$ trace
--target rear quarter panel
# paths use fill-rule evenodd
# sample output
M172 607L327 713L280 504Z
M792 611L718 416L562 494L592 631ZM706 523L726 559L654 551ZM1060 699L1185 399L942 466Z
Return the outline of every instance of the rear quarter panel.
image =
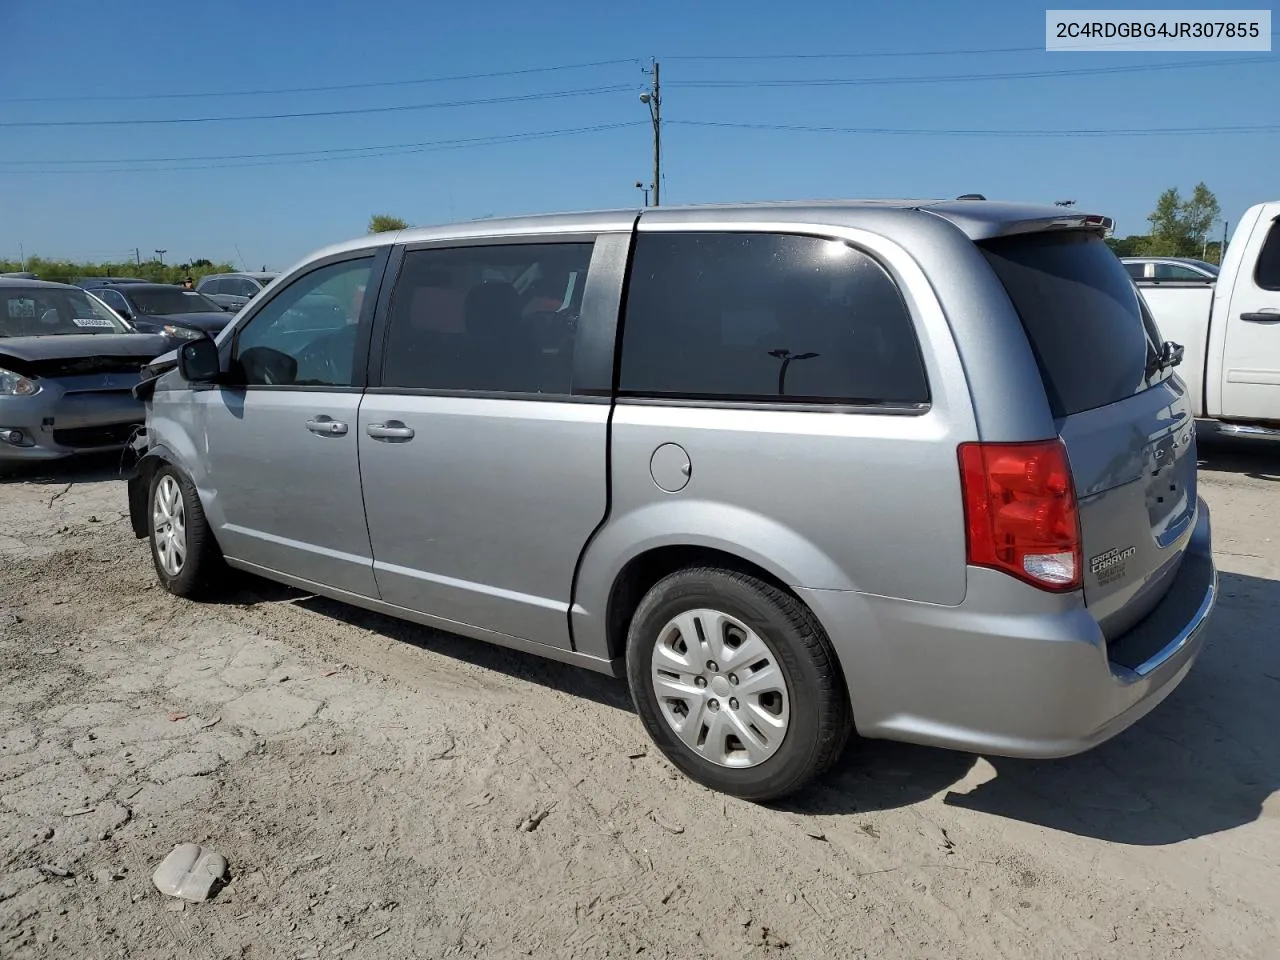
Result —
M867 592L944 605L960 604L966 589L965 538L956 445L977 433L965 370L941 303L928 276L903 242L873 231L818 224L776 223L698 223L696 227L655 218L643 229L685 229L795 233L846 239L877 257L895 279L914 318L930 384L931 409L915 415L826 410L811 412L776 406L752 408L651 401L618 401L611 428L611 505L609 517L583 553L573 611L575 643L580 651L607 657L605 618L611 587L628 562L651 549L669 545L711 546L755 563L789 585L823 590ZM690 456L689 484L678 493L667 493L655 484L649 462L663 443L678 443ZM957 231L929 217L925 234L944 237L935 252L973 246ZM857 632L858 624L827 624L828 631Z

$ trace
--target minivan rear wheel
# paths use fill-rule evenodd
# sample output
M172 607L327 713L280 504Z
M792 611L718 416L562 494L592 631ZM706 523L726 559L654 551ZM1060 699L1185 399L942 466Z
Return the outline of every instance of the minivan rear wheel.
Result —
M812 613L791 594L750 574L711 567L682 569L660 580L644 597L631 621L627 650L627 672L634 705L645 727L662 752L690 778L713 789L754 801L775 800L797 791L836 761L852 729L846 690L828 639Z
M215 539L208 525L195 487L186 476L173 465L166 464L156 469L151 479L148 512L149 541L157 577L166 590L180 597L193 598L204 594L215 586L225 568Z

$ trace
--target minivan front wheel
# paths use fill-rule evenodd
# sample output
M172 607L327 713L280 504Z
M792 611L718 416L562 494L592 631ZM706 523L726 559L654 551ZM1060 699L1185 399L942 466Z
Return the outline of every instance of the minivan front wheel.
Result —
M157 469L151 479L148 517L149 539L154 566L160 583L171 593L184 598L196 597L207 589L222 568L221 557L193 484L174 466L166 464Z
M632 619L627 648L627 669L633 700L644 725L663 753L691 779L719 791L755 801L775 800L794 792L837 760L851 729L844 681L826 635L809 610L789 593L746 573L707 567L681 570L661 580L645 596Z

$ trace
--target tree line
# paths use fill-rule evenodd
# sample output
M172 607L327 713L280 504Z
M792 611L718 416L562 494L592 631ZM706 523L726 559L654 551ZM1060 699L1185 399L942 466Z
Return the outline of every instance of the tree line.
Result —
M37 256L26 257L25 263L13 260L0 260L0 273L27 271L34 274L41 280L67 283L82 278L111 276L137 278L160 283L180 284L187 277L197 280L208 274L236 272L238 268L229 263L219 263L203 258L180 264L163 264L158 261L90 263L63 259L48 259Z
M1147 234L1108 238L1107 243L1118 256L1159 256L1196 258L1220 264L1223 252L1221 240L1210 239L1210 233L1220 222L1220 206L1213 192L1202 182L1195 186L1190 196L1184 199L1175 186L1161 193L1154 210L1147 218L1150 228Z

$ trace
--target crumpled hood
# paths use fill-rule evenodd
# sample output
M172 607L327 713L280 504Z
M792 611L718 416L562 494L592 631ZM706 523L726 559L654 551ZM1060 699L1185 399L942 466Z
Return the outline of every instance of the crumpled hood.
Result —
M156 334L131 333L127 334L76 334L29 337L0 337L0 366L23 367L43 361L106 357L135 358L147 361L173 348L168 337Z

